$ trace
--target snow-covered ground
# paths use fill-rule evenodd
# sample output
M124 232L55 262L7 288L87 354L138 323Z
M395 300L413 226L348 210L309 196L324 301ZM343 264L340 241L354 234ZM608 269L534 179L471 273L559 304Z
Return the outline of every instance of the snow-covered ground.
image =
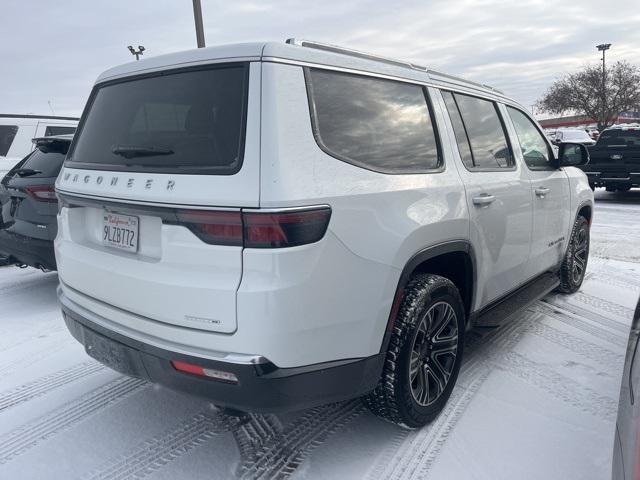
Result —
M362 479L606 479L610 474L611 452L624 350L631 316L640 290L640 190L623 196L598 192L588 277L581 291L573 296L549 295L508 325L483 336L470 335L458 384L443 414L434 423L418 431L405 431L374 417L356 400L285 415L225 416L204 400L124 377L92 361L66 331L55 301L56 274L12 268L0 268L0 479L142 478L193 479L261 478Z

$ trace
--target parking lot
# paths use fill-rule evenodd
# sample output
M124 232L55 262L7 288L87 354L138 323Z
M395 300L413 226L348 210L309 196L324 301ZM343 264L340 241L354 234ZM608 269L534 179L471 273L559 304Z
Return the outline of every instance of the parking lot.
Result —
M0 478L210 478L364 478L371 479L450 478L499 479L528 478L565 479L606 478L610 473L612 441L628 327L640 289L640 190L633 190L625 195L597 191L588 274L581 291L571 296L548 295L508 325L488 333L468 335L462 371L453 395L439 419L419 431L406 431L374 417L357 400L284 415L227 416L202 399L175 392L120 375L91 360L65 329L56 301L57 274L13 267L0 269Z

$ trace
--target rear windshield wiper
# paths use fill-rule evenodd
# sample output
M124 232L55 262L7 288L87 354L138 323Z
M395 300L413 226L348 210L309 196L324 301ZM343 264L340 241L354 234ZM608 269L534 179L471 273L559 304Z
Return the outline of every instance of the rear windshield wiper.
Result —
M22 168L15 170L13 173L22 177L30 176L42 173L42 171L28 168Z
M115 154L128 158L153 156L166 155L170 155L175 152L169 148L158 146L147 146L125 145L114 145L111 150Z

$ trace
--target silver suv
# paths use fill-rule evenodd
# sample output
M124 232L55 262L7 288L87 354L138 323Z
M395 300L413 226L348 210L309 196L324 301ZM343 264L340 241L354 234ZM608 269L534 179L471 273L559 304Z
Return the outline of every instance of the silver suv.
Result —
M59 233L55 243L60 282L59 297L68 327L92 356L119 371L211 398L214 403L249 411L291 410L361 396L375 413L410 428L425 424L443 408L458 376L467 326L496 327L529 303L554 288L571 293L580 287L587 264L593 195L583 172L570 166L588 161L585 146L561 144L558 155L525 109L495 89L415 65L317 43L293 40L286 42L230 45L161 56L113 68L98 77L56 186L60 200Z

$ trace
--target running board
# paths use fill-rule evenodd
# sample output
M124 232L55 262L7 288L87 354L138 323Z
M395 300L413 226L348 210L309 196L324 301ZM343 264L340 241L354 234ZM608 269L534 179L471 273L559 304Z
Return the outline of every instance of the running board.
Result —
M558 274L549 272L540 276L520 287L503 298L489 305L472 316L471 322L474 327L495 327L499 326L524 309L557 287L560 283Z

